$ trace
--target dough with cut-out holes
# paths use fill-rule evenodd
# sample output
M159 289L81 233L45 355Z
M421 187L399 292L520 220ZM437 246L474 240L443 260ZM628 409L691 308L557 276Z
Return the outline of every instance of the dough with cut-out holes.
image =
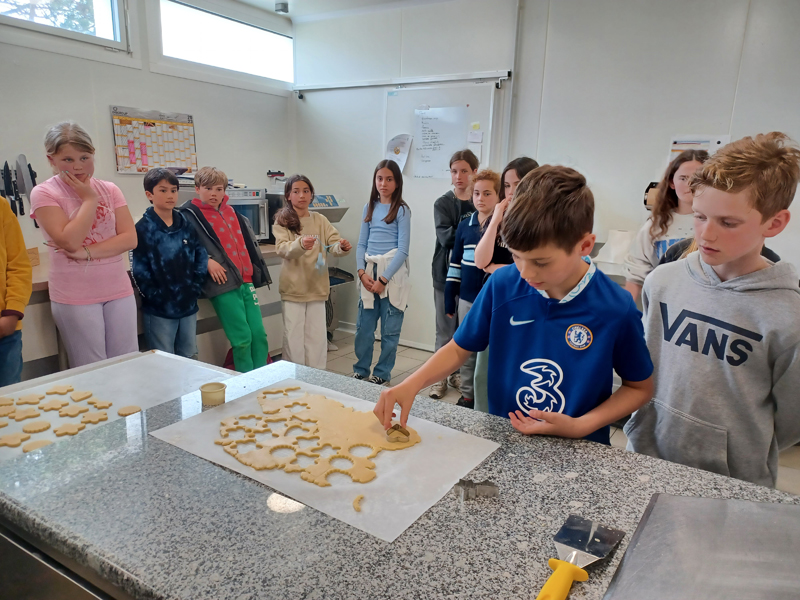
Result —
M4 446L16 448L22 443L30 439L30 435L25 433L14 433L3 436L0 436L0 447Z
M93 393L90 391L77 391L70 394L70 398L75 402L80 402L87 399L92 397Z
M88 401L88 405L92 405L98 410L103 410L107 409L112 406L112 402L108 401L101 400L94 398Z
M5 406L10 406L14 405L14 401L12 398L4 397L0 397L0 407Z
M288 473L299 473L301 479L322 487L330 486L327 476L335 472L348 475L355 483L367 483L376 477L374 458L382 451L403 450L422 441L416 430L408 428L406 441L389 441L383 428L372 412L357 411L319 394L305 394L295 400L276 395L274 390L263 390L257 398L264 414L225 418L220 425L220 438L214 442L240 462L257 470L279 468ZM355 456L351 451L358 446L370 449L367 456ZM314 462L304 467L298 463L298 456L313 458ZM335 452L329 456L323 456L322 451L327 445ZM308 448L301 448L299 442L314 441ZM231 438L230 434L241 430L243 437ZM340 462L347 462L350 466L344 467Z
M89 411L89 407L80 405L70 405L63 408L59 411L59 417L68 417L72 418Z
M81 423L68 423L58 427L53 430L56 436L61 437L65 435L69 435L73 436L76 435L85 428L85 424Z
M96 412L89 412L83 415L81 422L85 424L97 424L102 421L107 421L107 415L106 411L98 411Z
M45 393L48 395L65 395L74 390L73 385L57 385L52 388Z
M40 401L44 399L45 395L33 394L23 396L19 397L16 403L18 405L38 405Z
M23 432L28 433L39 433L45 431L50 428L50 423L47 421L37 421L28 423L23 426Z
M8 418L14 418L18 422L30 418L40 417L41 413L35 408L29 408L19 409L19 408Z
M45 411L51 411L60 410L65 407L69 405L68 401L60 399L52 399L38 406L39 408Z
M139 406L131 405L123 407L118 410L118 415L122 417L126 417L137 413L141 411L141 409Z
M54 443L50 440L43 439L41 440L37 440L30 442L26 444L22 447L23 452L26 453L36 450Z

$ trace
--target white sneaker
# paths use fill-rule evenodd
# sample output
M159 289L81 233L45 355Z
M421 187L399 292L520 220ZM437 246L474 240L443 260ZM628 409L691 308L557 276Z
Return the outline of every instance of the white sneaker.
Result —
M442 399L446 393L448 384L447 379L443 379L443 380L431 386L429 393L429 397L436 399Z
M331 340L327 341L327 352L336 351L339 349Z
M448 382L450 386L460 391L461 385L461 374L457 372L450 375L448 379Z

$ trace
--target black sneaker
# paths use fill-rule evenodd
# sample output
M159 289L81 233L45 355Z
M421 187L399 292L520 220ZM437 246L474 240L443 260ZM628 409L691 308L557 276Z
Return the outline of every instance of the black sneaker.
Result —
M364 380L365 378L359 374L354 372L355 373L352 373L350 377L359 380Z
M389 381L373 375L368 378L368 382L378 385L385 385L389 383Z
M457 402L456 405L459 406L471 409L474 409L474 400L472 399L465 399L462 395Z

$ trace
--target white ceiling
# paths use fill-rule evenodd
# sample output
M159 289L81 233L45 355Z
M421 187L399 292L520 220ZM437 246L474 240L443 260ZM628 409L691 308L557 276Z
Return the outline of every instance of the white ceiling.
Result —
M338 13L348 13L390 9L416 5L430 4L449 0L288 0L289 10L288 18L294 20L309 20L334 16ZM238 0L243 3L275 13L275 0Z

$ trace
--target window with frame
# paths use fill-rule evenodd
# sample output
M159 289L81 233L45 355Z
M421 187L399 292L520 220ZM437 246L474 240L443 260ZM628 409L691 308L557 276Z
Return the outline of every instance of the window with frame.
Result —
M293 38L172 0L160 0L162 51L164 56L291 83L294 79L293 66Z
M119 46L124 43L124 28L121 24L120 14L124 12L123 0L0 0L0 23L8 24L76 39L91 41L105 45Z

